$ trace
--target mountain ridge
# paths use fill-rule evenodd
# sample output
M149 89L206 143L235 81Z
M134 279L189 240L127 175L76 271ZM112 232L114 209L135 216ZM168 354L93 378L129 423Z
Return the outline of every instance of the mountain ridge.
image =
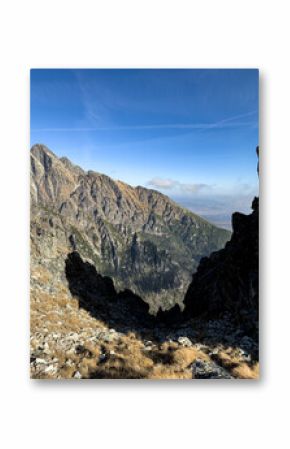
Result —
M230 232L213 225L197 215L177 204L167 196L155 190L139 186L133 187L119 180L114 180L107 175L90 170L86 171L74 164L66 157L58 157L44 145L36 144L31 149L31 210L33 239L39 252L43 252L39 241L37 244L37 227L42 236L42 242L47 242L45 250L48 256L56 245L60 245L66 253L74 246L83 257L92 261L101 274L112 277L117 290L130 289L150 304L151 312L156 313L159 307L167 309L177 303L181 308L184 295L200 259L215 250L221 249L230 237ZM54 239L49 238L49 232L54 234ZM55 258L55 254L51 254L50 261Z
M41 147L44 153L46 152L56 159L63 163L66 167L75 170L79 174L95 176L107 178L115 183L119 186L126 186L132 189L137 191L144 190L153 194L160 195L165 198L176 207L188 214L198 218L198 219L219 229L223 229L207 220L207 219L197 214L192 211L181 205L176 201L171 198L167 195L161 192L156 189L149 188L141 185L133 186L119 179L115 179L103 173L99 172L95 170L87 170L82 169L79 165L73 163L70 159L65 156L57 156L56 154L43 144L36 144L31 147L31 153L35 156L34 152L36 148Z

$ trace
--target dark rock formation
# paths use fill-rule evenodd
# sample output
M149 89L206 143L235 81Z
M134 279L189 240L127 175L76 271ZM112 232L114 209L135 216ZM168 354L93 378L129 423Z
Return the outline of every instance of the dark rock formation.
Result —
M107 298L111 298L117 295L113 282L109 277L104 277L97 273L96 268L88 262L83 261L78 252L75 251L67 255L66 264L66 276L69 282L70 290L73 295L81 296L82 298L94 296L98 298L102 297Z
M157 314L156 315L156 319L155 321L158 326L174 326L179 324L183 321L184 317L180 308L177 304L174 307L168 310L163 311L162 309L159 309Z
M88 311L94 317L105 321L106 323L119 329L125 329L137 331L141 330L144 326L149 327L154 323L153 318L149 313L149 305L128 289L117 294L112 279L105 276L101 276L93 265L88 262L83 261L78 252L74 251L68 255L65 264L65 270L69 288L72 295L78 299L80 307Z
M259 201L256 197L252 204L253 213L246 215L234 212L232 219L233 233L231 239L222 250L213 253L208 257L203 258L193 278L185 297L185 317L191 317L203 314L204 318L212 319L229 312L235 321L239 323L252 336L257 340L258 318L258 287L259 283L258 274L258 260L259 242L258 233L259 221L258 217Z

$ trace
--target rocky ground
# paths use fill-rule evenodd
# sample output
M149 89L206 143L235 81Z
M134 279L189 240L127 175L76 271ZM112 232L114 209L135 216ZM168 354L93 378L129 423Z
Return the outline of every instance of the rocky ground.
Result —
M231 317L227 315L215 320L205 321L201 319L190 320L174 327L160 324L146 327L132 325L129 320L121 329L116 320L117 329L111 327L114 321L110 320L110 325L80 306L79 299L71 294L66 282L57 277L53 277L43 264L44 260L32 261L31 289L31 377L35 379L92 379L96 378L153 379L226 379L235 378L254 379L258 377L258 348L256 343L240 329L232 325Z

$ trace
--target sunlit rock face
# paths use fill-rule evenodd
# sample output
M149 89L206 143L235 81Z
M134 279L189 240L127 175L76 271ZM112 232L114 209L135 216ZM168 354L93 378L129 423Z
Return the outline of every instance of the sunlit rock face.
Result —
M230 232L215 226L175 203L171 199L157 191L139 187L134 188L120 181L116 181L105 175L92 171L86 172L73 164L66 158L59 158L43 145L34 145L31 150L31 220L32 256L36 255L48 266L55 276L64 276L64 265L67 254L72 251L77 251L84 260L89 260L96 268L99 275L111 277L117 292L125 289L129 289L149 304L151 313L156 313L159 308L166 310L177 304L182 307L185 294L201 258L223 247L230 237Z

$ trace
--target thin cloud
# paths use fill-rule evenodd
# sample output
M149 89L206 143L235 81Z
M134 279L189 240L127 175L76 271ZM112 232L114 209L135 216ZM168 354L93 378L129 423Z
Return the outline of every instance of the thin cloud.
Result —
M198 183L182 183L176 180L169 179L155 178L154 178L149 181L148 181L147 185L153 187L157 189L174 190L178 190L184 192L192 193L196 193L204 189L208 189L210 186L206 184Z
M106 130L110 131L119 130L147 130L170 129L197 129L201 130L219 128L217 129L232 127L239 127L250 126L254 124L253 122L236 121L253 115L257 112L256 110L247 113L231 117L212 123L196 123L188 124L184 123L168 124L144 125L140 124L141 125L103 126L90 127L50 128L35 128L31 130L34 131L59 132L85 132Z

